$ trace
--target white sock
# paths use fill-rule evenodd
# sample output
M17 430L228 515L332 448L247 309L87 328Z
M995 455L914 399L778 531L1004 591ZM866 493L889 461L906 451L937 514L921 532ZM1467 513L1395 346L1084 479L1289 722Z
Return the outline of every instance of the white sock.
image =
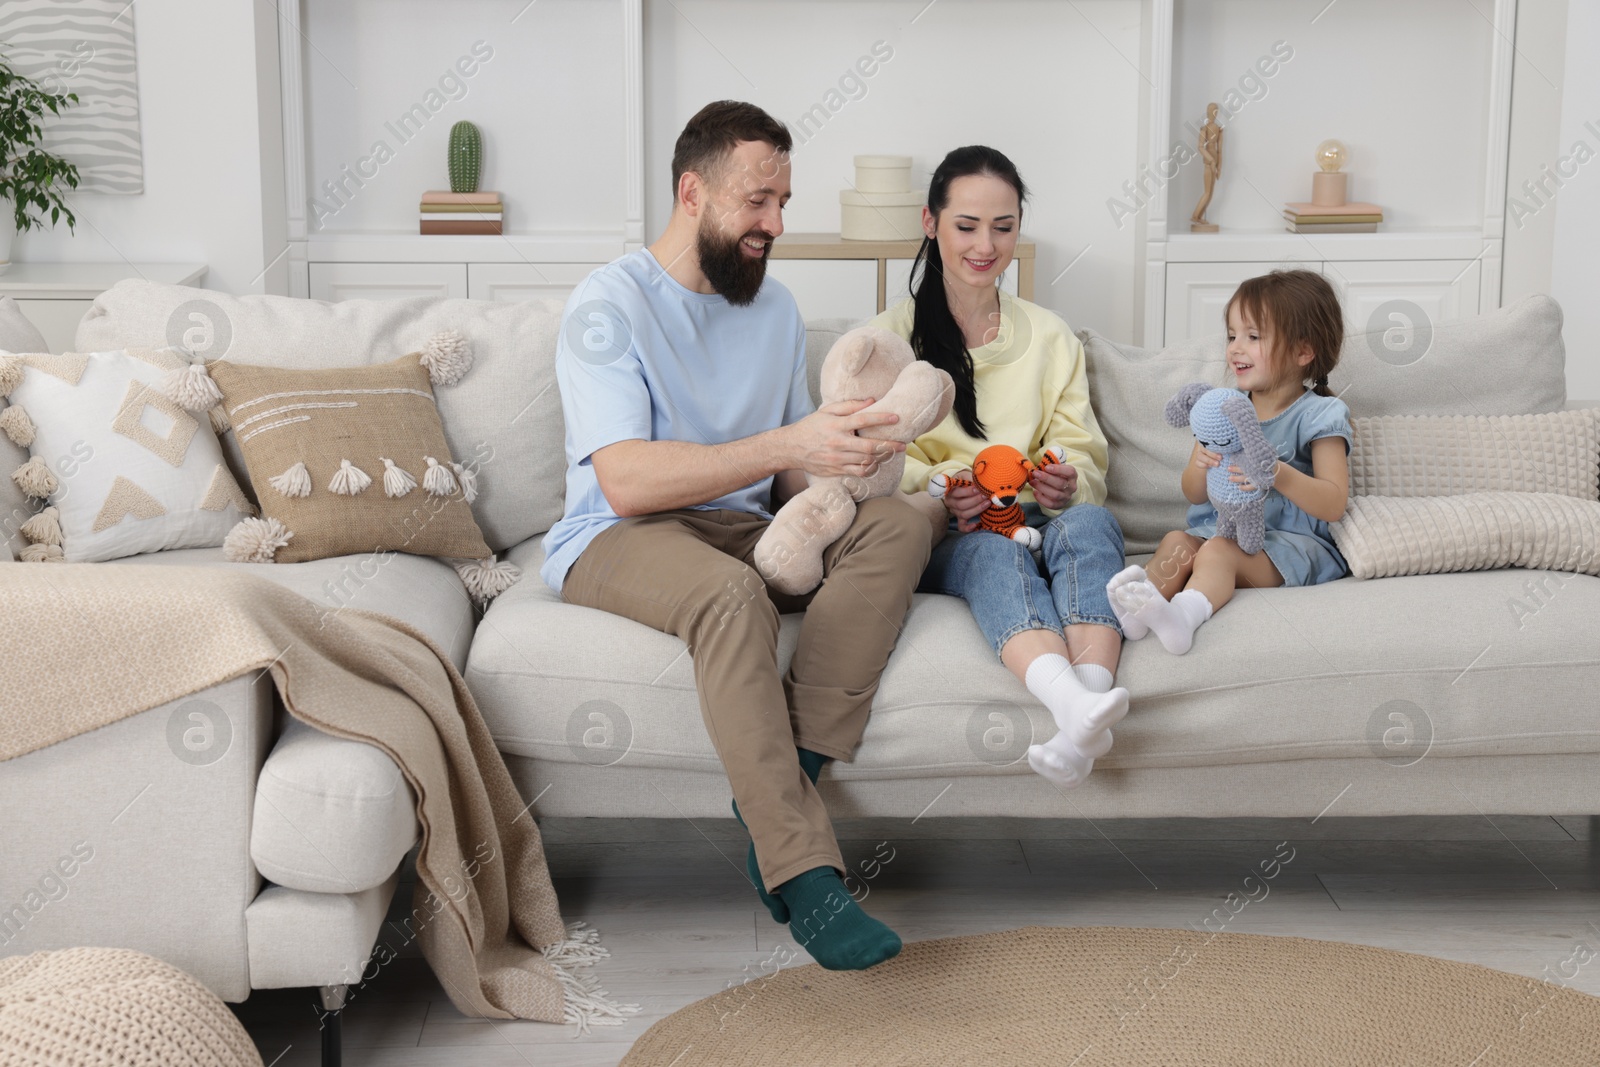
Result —
M1073 670L1079 681L1085 688L1094 693L1105 693L1110 691L1113 686L1113 676L1110 670L1098 664L1080 663L1073 666Z
M1065 732L1061 732L1043 745L1034 745L1029 747L1027 754L1029 765L1034 771L1062 788L1072 788L1082 783L1092 771L1093 759L1083 754L1068 740Z
M1144 604L1144 598L1138 595L1138 590L1130 589L1130 585L1143 585L1153 590L1153 586L1148 581L1147 573L1141 566L1131 565L1115 575L1108 583L1106 588L1110 604L1126 640L1141 640L1149 634L1149 628L1145 623L1136 618L1134 612Z
M1119 688L1101 692L1094 691L1081 681L1069 661L1059 654L1046 654L1033 659L1026 672L1025 683L1029 689L1049 710L1060 732L1086 756L1092 759L1108 751L1112 743L1109 728L1125 716L1128 705L1128 690Z
M1213 609L1208 599L1197 590L1185 590L1176 594L1171 601L1153 601L1140 613L1140 617L1156 635L1168 652L1181 655L1190 649L1195 631L1213 615Z

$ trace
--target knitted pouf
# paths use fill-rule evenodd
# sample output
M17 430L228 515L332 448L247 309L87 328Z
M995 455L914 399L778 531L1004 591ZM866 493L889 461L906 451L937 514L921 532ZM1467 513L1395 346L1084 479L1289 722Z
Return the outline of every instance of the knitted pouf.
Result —
M224 1002L194 979L169 964L134 950L102 948L72 948L0 959L0 1067L92 1067L131 1065L166 1067L258 1067L263 1063L249 1036Z

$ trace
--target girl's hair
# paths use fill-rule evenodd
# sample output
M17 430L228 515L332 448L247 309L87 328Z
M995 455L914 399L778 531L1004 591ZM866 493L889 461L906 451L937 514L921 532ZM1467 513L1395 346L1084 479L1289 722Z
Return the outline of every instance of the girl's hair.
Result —
M1225 320L1235 305L1259 327L1273 335L1273 360L1286 360L1303 344L1309 345L1313 353L1312 362L1302 370L1302 380L1309 379L1316 395L1331 396L1327 377L1338 361L1343 338L1342 312L1336 292L1321 274L1301 269L1274 272L1243 281L1224 310Z
M953 316L946 293L941 254L936 238L925 237L912 266L913 322L910 343L919 358L950 374L955 386L953 410L964 432L977 439L985 440L985 428L978 418L973 363L961 328ZM948 204L950 183L959 178L985 174L1010 184L1017 193L1020 226L1021 206L1027 195L1026 187L1014 164L1003 153L985 146L973 145L951 150L932 175L926 205L936 219ZM923 273L917 281L919 265Z

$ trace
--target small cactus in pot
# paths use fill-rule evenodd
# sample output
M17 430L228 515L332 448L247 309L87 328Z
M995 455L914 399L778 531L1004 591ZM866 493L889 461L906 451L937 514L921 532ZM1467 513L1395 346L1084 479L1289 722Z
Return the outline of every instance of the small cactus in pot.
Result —
M482 159L482 143L480 131L471 121L460 120L451 127L448 150L448 163L451 191L458 193L469 193L478 191Z

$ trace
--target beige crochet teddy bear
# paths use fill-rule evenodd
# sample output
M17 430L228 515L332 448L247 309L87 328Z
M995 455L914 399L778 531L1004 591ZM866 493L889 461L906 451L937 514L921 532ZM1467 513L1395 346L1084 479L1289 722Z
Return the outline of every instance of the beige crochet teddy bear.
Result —
M868 397L878 398L866 411L889 411L900 415L896 423L860 431L860 437L909 442L937 426L947 415L954 399L954 386L949 374L917 359L907 341L892 332L873 327L862 327L844 334L828 353L821 370L820 392L823 405ZM753 561L767 585L784 594L799 595L812 591L822 582L822 552L851 526L859 501L897 493L904 466L904 454L896 452L869 477L808 477L809 487L785 503L755 547ZM941 504L936 515L928 515L934 536L943 532L946 517ZM916 494L904 498L921 512L927 510Z

